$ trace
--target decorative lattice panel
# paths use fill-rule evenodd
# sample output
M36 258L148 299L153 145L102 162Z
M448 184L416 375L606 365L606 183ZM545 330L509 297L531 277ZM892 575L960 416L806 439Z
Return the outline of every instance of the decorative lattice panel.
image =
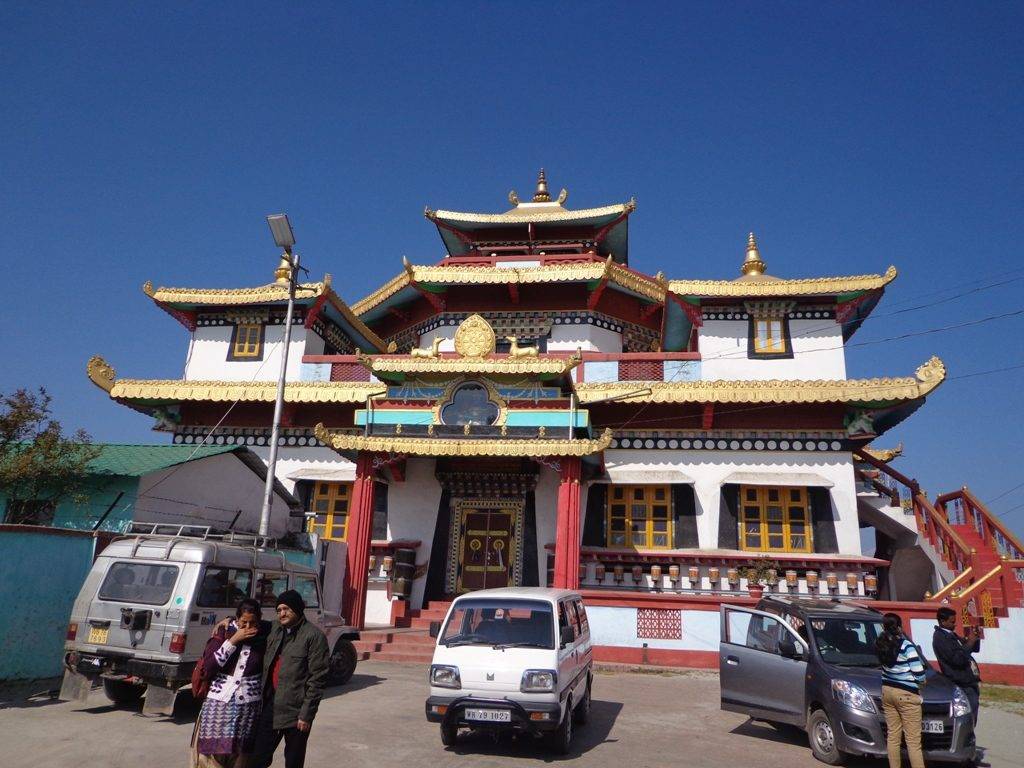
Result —
M619 381L636 380L659 381L664 380L663 361L659 360L620 360L618 364Z
M677 640L682 639L682 611L669 609L650 609L638 608L637 613L637 637L643 639L660 639Z
M370 371L364 366L358 363L332 363L331 368L330 381L352 382L365 382L370 381Z

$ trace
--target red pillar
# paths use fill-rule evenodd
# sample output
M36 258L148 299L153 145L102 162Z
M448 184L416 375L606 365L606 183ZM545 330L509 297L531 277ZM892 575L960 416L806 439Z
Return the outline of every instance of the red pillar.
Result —
M579 589L580 535L580 492L581 460L577 457L563 457L561 461L560 482L557 500L556 533L554 571L554 588Z
M360 629L364 626L368 578L368 572L372 525L374 486L372 454L362 453L357 457L356 474L350 501L347 537L347 562L343 590L343 612L348 624Z

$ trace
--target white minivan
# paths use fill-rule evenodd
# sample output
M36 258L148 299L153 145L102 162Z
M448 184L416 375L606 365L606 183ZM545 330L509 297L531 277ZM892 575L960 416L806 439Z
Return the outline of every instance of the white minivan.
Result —
M562 755L569 752L574 726L585 724L590 711L592 680L592 651L589 624L581 595L575 591L538 588L508 588L476 591L456 598L443 621L431 625L431 635L437 639L429 675L430 695L426 702L427 721L440 723L441 741L446 747L454 744L460 727L482 730L510 730L545 736L554 750Z

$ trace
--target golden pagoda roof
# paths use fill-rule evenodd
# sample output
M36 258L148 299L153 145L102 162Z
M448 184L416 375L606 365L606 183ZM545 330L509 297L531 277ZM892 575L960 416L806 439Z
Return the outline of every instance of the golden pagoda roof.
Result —
M276 398L276 381L149 380L141 379L117 379L114 369L101 357L95 356L87 363L87 373L90 379L114 400L136 402L174 402L191 401L232 402L236 401L273 403ZM285 388L285 401L291 403L364 403L367 397L382 394L387 390L384 384L369 382L287 382Z
M769 275L748 273L735 280L670 280L668 286L669 290L676 295L712 298L779 297L829 295L867 291L883 288L897 277L896 266L890 266L883 275L871 274L866 275L789 279L773 277Z
M313 429L318 440L336 451L361 451L422 456L449 457L475 457L480 456L511 457L585 456L601 452L611 444L612 432L607 428L598 439L573 439L459 438L455 439L396 436L370 436L333 432L320 423Z
M245 288L199 288L153 287L152 282L148 281L143 286L143 292L157 303L173 306L186 305L194 307L205 306L234 306L267 304L288 301L288 283L279 281L265 285ZM331 274L326 274L323 281L312 283L301 283L296 285L296 300L306 304L323 296L353 330L377 349L386 350L387 344L375 334L337 294L333 289Z
M814 403L880 403L906 401L922 398L938 387L946 377L946 367L938 357L933 357L917 369L914 377L835 380L710 380L704 381L577 383L575 387L581 406L613 397L617 403L681 404L686 403L758 403L781 404Z
M663 302L666 294L666 281L635 272L614 262L611 258L603 261L557 264L529 267L464 266L456 264L429 266L412 265L405 261L405 271L388 282L378 290L352 305L352 311L358 315L364 314L413 283L440 285L492 285L585 282L607 279L610 283L637 294L657 303Z
M480 213L425 209L425 215L428 219L456 223L493 224L558 223L571 223L582 220L606 218L631 213L636 207L635 199L625 203L608 205L594 208L569 210L565 208L558 201L519 203L513 208L503 213Z

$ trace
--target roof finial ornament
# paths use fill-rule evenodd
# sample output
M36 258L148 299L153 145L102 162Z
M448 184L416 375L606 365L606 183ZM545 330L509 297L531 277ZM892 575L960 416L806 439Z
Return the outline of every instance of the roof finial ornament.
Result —
M542 167L539 173L536 190L531 201L536 203L543 202L550 202L551 199L548 190L545 171Z
M746 276L760 276L764 274L766 270L766 264L761 258L759 252L758 247L754 233L750 232L748 236L748 240L745 259L741 267L742 274Z

